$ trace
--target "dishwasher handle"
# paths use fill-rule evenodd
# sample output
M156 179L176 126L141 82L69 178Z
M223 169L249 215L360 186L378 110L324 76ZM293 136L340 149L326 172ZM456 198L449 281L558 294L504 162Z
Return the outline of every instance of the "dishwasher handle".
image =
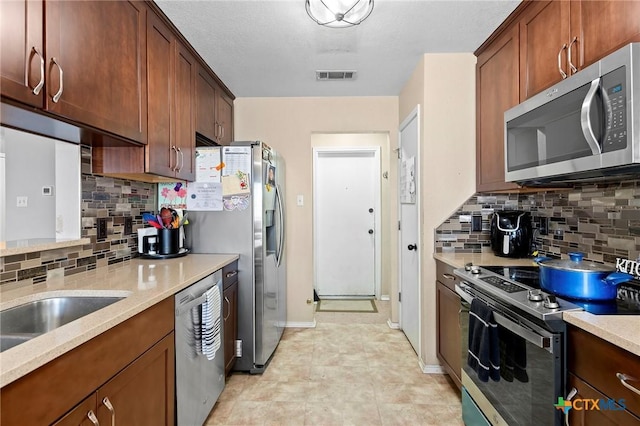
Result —
M197 298L182 303L175 308L175 312L176 318L190 311L194 307L201 305L207 300L206 293L201 296ZM189 296L192 297L194 296Z

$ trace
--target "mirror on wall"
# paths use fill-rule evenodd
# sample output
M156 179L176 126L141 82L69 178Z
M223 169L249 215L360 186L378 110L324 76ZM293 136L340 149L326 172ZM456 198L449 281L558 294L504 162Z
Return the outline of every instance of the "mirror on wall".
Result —
M80 151L79 145L32 134L5 127L0 127L0 242L41 239L54 241L59 240L79 239L81 234L81 196Z

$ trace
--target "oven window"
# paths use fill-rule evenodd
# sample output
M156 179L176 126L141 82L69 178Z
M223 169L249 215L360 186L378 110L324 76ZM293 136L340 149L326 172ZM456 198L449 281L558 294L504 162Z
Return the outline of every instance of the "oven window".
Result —
M461 315L462 339L462 362L464 371L509 425L552 425L561 424L561 412L553 407L561 394L562 379L562 357L560 353L554 354L533 344L502 326L498 325L500 360L500 379L494 382L490 377L486 383L480 380L477 373L467 364L469 304L464 303Z

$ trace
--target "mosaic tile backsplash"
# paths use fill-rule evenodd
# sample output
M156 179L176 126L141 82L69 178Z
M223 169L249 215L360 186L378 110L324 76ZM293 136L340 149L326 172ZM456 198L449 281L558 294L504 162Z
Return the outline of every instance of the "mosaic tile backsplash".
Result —
M580 251L586 253L589 260L614 265L616 257L636 259L640 256L640 180L612 183L587 184L567 190L519 194L515 193L475 194L436 230L436 252L455 252L478 253L490 250L490 219L493 211L518 209L531 212L534 229L534 245L543 256L560 257L572 251ZM471 218L479 214L482 218L482 231L471 231ZM547 236L539 233L540 218L549 218L549 228Z
M124 261L137 256L137 229L143 226L142 212L156 210L156 185L154 184L91 175L91 153L89 147L82 147L82 158L81 237L90 239L91 243L86 245L3 257L0 261L0 285L21 280L29 280L33 283L39 283L56 274L69 275ZM106 239L97 239L97 218L107 218L108 230ZM132 234L124 235L125 216L131 216L133 220Z

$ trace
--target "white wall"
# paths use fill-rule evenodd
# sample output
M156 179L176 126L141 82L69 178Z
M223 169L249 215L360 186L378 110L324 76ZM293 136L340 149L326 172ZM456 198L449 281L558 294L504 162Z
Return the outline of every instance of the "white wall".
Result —
M313 322L313 305L306 302L313 299L313 247L312 232L313 228L312 181L312 139L321 134L348 134L381 133L388 135L390 151L397 146L398 106L398 97L328 97L324 98L237 98L234 103L234 134L236 140L261 140L272 146L282 154L286 162L287 207L288 211L287 236L288 324L305 324ZM389 170L388 193L389 208L388 223L383 228L397 222L396 200L395 161L385 165L383 157L381 171ZM388 263L384 268L388 276L390 292L397 292L397 268L395 256L389 256ZM390 252L395 253L397 234L388 231ZM296 195L304 195L305 205L300 207L296 205ZM331 143L352 144L353 138L347 140L334 139Z
M422 264L421 285L422 296L421 341L422 362L428 367L439 365L436 355L436 297L435 286L436 276L434 259L435 229L475 191L475 56L470 53L425 54L400 94L399 103L399 121L404 120L417 104L421 104L421 190L422 208L421 217L422 235L421 260Z

